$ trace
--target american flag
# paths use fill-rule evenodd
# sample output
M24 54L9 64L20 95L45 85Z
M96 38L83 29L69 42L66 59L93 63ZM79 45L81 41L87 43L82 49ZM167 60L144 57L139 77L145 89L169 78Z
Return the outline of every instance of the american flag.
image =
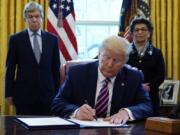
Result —
M130 13L132 0L123 0L122 3L120 14L119 27L119 35L122 36L123 36L126 28L129 23L129 19L130 15L129 16ZM128 17L128 21L127 19Z
M123 37L130 41L131 43L132 39L132 38L129 31L129 27L128 27L131 17L135 15L136 13L136 4L137 0L123 0L122 3L120 14L119 28L119 32L118 35Z
M144 17L148 19L150 19L150 11L149 4L149 0L138 0L137 3L137 11L138 13L137 14Z
M60 57L61 61L62 64L66 62L68 60L77 59L77 52L78 54L77 47L77 43L75 33L75 15L73 3L73 0L49 0L48 14L47 29L48 31L53 33L58 36L59 40Z
M132 40L132 38L130 34L129 27L129 23L134 16L142 16L148 19L151 19L148 17L150 17L149 0L123 0L122 6L121 8L121 12L119 28L119 36L122 36L127 39L131 42Z

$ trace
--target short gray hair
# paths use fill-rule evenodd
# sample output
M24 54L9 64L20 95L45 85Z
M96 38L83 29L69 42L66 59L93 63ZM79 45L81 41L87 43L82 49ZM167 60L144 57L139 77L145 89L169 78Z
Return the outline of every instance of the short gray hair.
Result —
M44 15L42 6L36 2L32 2L32 1L28 3L27 3L24 8L23 15L24 19L28 18L27 17L27 13L30 12L35 11L35 10L39 11L40 14L43 19L44 17Z

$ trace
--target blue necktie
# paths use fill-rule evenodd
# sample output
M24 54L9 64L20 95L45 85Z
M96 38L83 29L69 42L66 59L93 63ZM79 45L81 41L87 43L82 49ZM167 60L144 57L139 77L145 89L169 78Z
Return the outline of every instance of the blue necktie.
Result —
M34 48L33 49L35 56L35 57L37 61L38 64L40 61L41 54L40 50L40 46L37 38L38 35L37 32L34 32L33 37L34 35L33 42Z
M100 90L99 94L97 98L97 101L95 107L97 117L106 117L108 108L109 95L108 84L110 80L108 79L110 78L108 78L104 80L102 88Z

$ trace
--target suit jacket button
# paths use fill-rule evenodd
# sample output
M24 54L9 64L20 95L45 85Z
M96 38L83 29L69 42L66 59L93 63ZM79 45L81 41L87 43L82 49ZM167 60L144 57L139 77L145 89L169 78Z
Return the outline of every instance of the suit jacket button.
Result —
M121 86L125 86L125 84L123 83L121 83Z

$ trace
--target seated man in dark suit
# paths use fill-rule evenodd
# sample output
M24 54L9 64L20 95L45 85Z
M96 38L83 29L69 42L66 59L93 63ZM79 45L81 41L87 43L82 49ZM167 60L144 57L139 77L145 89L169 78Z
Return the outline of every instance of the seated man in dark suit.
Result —
M144 119L152 115L152 108L149 96L147 92L142 88L143 77L141 73L124 64L127 62L131 48L128 42L123 38L116 36L111 36L104 40L99 50L99 61L92 62L87 64L78 65L70 67L66 77L66 79L53 101L51 108L54 114L63 117L67 118L71 117L82 120L93 120L94 116L102 117L111 123L125 123L129 120L137 120Z

